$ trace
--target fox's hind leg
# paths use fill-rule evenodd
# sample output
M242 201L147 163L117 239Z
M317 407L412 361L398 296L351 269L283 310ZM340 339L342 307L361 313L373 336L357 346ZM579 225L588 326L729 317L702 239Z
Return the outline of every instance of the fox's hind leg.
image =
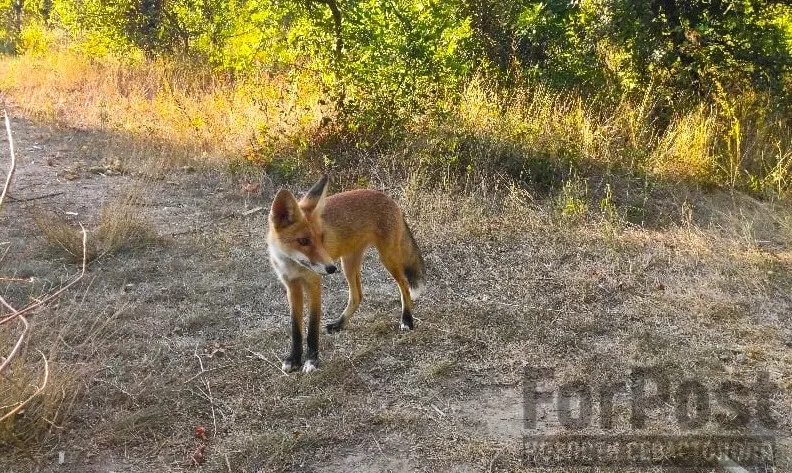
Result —
M409 283L404 271L404 267L401 258L394 258L380 253L382 261L386 268L395 279L399 287L401 298L402 311L400 323L401 330L412 330L414 326L414 322L411 311L412 309L412 301L409 288Z
M345 328L350 318L357 310L362 299L361 267L365 249L348 256L341 258L342 268L349 287L349 299L345 310L340 318L333 322L327 324L326 329L328 333L335 333Z

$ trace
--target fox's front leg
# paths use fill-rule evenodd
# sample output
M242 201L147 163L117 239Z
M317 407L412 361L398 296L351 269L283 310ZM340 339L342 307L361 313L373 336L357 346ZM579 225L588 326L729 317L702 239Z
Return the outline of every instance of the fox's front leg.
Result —
M310 316L308 330L308 336L307 343L308 351L305 364L303 367L303 372L310 372L318 368L319 360L318 352L321 312L321 280L319 276L309 278L305 283L305 287L308 292L309 298L309 310Z
M291 314L291 348L290 353L286 359L284 359L282 366L283 371L290 372L300 369L302 365L303 341L303 307L304 303L303 296L303 287L299 280L287 281L286 285Z

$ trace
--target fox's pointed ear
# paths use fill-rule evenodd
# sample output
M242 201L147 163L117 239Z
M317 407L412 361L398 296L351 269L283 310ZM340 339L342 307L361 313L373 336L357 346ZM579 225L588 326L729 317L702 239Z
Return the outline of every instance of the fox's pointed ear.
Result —
M320 180L314 184L308 192L304 195L299 204L304 211L313 211L322 207L324 198L326 197L329 179L327 174L324 174Z
M272 203L270 215L270 222L277 228L284 228L296 222L297 212L299 211L297 202L293 195L287 189L281 189L278 193Z

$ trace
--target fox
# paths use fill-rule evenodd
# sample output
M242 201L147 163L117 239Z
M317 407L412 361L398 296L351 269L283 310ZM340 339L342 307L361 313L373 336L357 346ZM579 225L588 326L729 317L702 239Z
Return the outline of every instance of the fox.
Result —
M383 192L371 189L351 190L327 196L329 175L324 174L299 200L287 189L281 189L273 199L268 220L269 226L267 240L271 266L285 289L290 308L291 330L291 350L282 363L282 370L287 373L297 371L310 372L319 368L319 351L318 347L321 313L321 277L336 273L338 269L335 263L339 259L348 287L348 301L345 309L339 318L324 325L330 335L345 329L362 300L361 268L365 253L370 247L375 247L384 266L393 277L399 288L401 304L400 329L411 330L415 327L411 309L425 287L426 269L422 254L398 204ZM304 298L306 294L308 302L307 355L303 365Z

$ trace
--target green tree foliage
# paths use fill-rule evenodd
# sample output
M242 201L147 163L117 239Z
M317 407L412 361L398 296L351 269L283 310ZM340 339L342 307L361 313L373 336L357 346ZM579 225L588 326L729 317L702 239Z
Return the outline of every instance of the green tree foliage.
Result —
M782 1L730 0L610 0L497 2L490 0L467 0L467 12L472 18L482 52L502 71L528 73L562 86L575 86L598 90L614 85L623 90L651 84L666 88L668 93L691 93L706 95L720 88L757 89L780 91L792 64L789 27L791 7Z
M679 0L644 0L633 2L622 1L616 5L608 33L626 46L630 66L644 82L656 77L675 89L692 89L698 92L713 93L720 83L727 87L743 89L754 87L766 90L780 91L785 72L789 72L792 62L783 27L775 22L776 17L789 8L785 1L719 0L686 2ZM616 28L617 24L629 26Z
M457 86L459 80L466 77L473 63L468 42L472 33L468 19L461 16L457 4L440 0L396 4L379 0L347 1L342 10L344 20L342 33L346 47L335 63L337 76L346 95L346 107L365 113L372 102L401 116L413 111L450 88Z
M757 90L786 94L792 63L792 8L783 0L547 0L543 1L451 0L37 0L0 0L4 20L2 36L7 48L13 48L25 23L36 22L67 31L74 40L88 42L101 51L139 51L149 56L169 55L207 64L235 75L274 71L311 71L319 76L337 103L357 115L366 115L374 109L388 111L387 117L399 118L421 109L433 98L447 97L475 71L496 77L507 87L527 78L588 93L619 95L624 91L654 86L670 98L691 94L706 97L716 91Z

